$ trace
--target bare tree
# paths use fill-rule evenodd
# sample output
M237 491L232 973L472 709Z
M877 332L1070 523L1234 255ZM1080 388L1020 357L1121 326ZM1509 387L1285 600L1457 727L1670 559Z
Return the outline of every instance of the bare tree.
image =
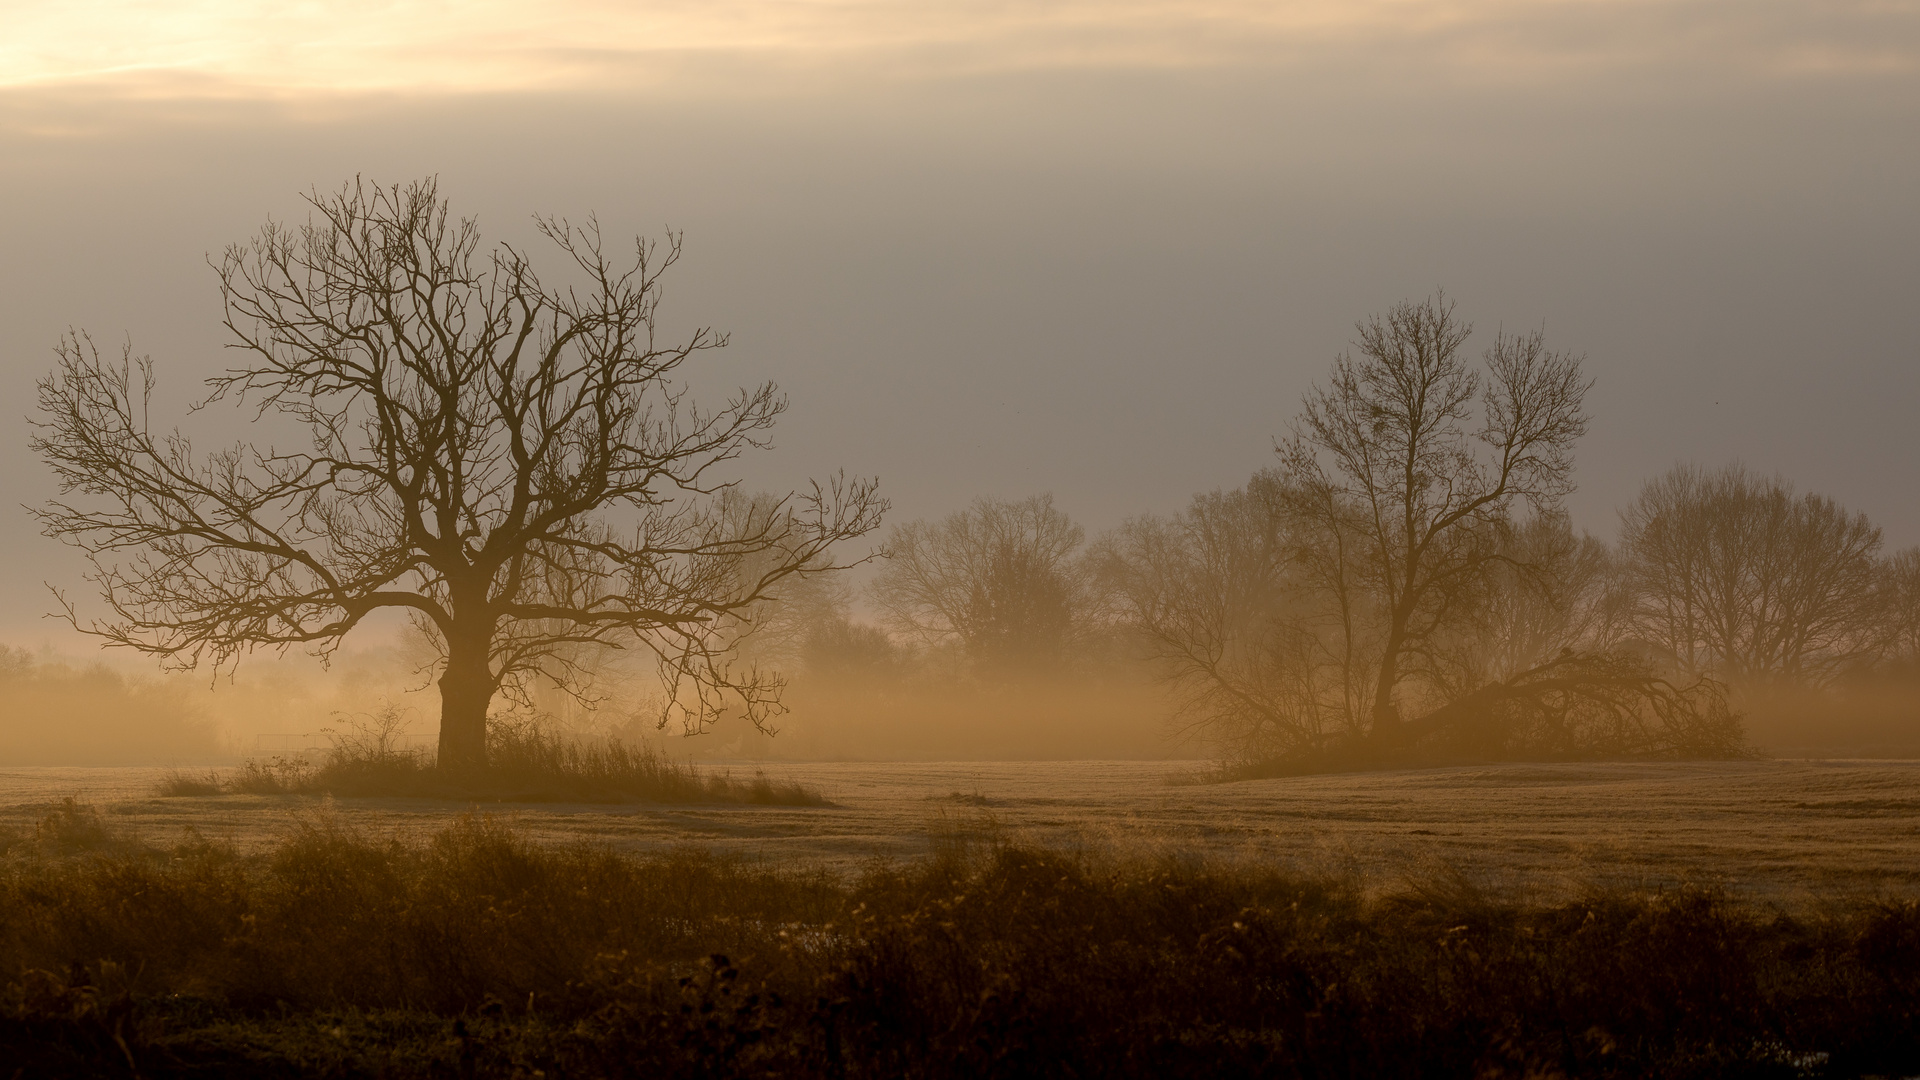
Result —
M1328 384L1310 391L1290 437L1279 445L1283 493L1291 513L1316 524L1342 575L1350 575L1374 595L1383 617L1369 706L1373 736L1395 742L1401 720L1395 697L1404 678L1430 660L1428 647L1493 565L1509 560L1498 542L1498 529L1519 502L1545 512L1571 488L1572 447L1588 423L1581 403L1590 383L1582 376L1579 358L1545 349L1541 333L1496 338L1478 371L1461 354L1472 327L1456 317L1453 303L1438 295L1421 303L1402 302L1385 315L1360 322L1356 349L1337 358Z
M298 451L241 444L203 454L185 435L149 426L153 368L145 359L104 360L83 334L62 341L57 372L40 382L36 449L58 474L64 498L37 512L45 531L82 549L113 617L89 622L61 598L77 628L183 666L229 664L253 647L311 646L325 653L376 611L405 611L440 648L440 762L448 768L484 765L489 703L539 677L565 686L580 678L579 647L650 649L666 687L664 713L698 721L728 703L758 724L779 707L779 680L729 657L725 628L790 577L826 567L831 546L874 529L885 506L872 482L839 480L735 514L715 505L728 464L766 439L785 402L771 383L743 390L712 411L696 408L677 377L682 366L727 341L706 328L673 342L656 334L662 279L681 254L677 234L662 247L642 239L624 262L606 251L598 225L537 220L574 285L546 285L525 253L505 245L484 249L475 221L453 218L432 180L390 189L356 183L309 199L314 215L299 229L269 223L251 243L231 247L217 265L237 365L212 381L202 407L223 401L306 427L311 445Z
M1622 515L1623 539L1634 627L1685 671L1717 674L1739 682L1779 680L1811 686L1823 685L1846 666L1872 658L1887 640L1886 573L1878 556L1882 533L1862 515L1848 513L1833 500L1810 493L1799 496L1781 479L1758 477L1737 465L1711 472L1683 465L1646 484Z
M1302 750L1317 750L1354 729L1352 661L1365 620L1339 582L1320 579L1324 553L1293 533L1274 496L1275 476L1263 472L1242 489L1198 495L1179 515L1134 518L1096 544L1100 575L1114 597L1120 618L1132 629L1146 657L1172 685L1183 730L1221 747L1230 758L1251 762Z
M1910 669L1920 669L1920 547L1910 547L1899 552L1887 561L1883 583L1887 621L1887 658Z
M1085 591L1085 576L1075 557L1084 540L1084 531L1054 505L1050 494L1014 502L986 497L938 522L916 521L891 528L887 540L888 558L872 586L872 595L896 630L928 642L958 641L979 666L1035 669L1059 663L1074 633Z

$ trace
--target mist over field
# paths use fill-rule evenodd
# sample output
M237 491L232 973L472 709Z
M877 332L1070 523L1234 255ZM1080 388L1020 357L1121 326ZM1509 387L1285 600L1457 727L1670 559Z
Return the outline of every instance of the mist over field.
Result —
M1920 2L1755 0L1069 0L1041 5L877 0L241 4L80 0L0 6L0 500L0 917L0 1059L24 1076L633 1077L1879 1077L1920 1071L1920 229Z
M1678 464L1745 466L1869 516L1888 556L1920 540L1920 495L1905 412L1915 396L1916 162L1913 17L1902 5L1529 4L1490 2L1435 7L1094 4L1015 14L962 5L916 15L882 6L617 11L594 5L540 16L507 4L446 25L418 12L371 15L383 31L363 39L309 14L262 21L213 4L163 14L99 3L26 18L0 58L0 192L17 211L0 224L0 329L18 464L0 479L11 504L42 505L53 479L24 449L33 388L72 326L157 361L157 414L180 419L200 380L231 362L210 257L273 220L304 220L301 195L362 175L392 183L427 175L490 237L538 252L529 214L598 215L611 237L685 229L686 255L664 290L663 328L730 330L733 344L687 377L708 398L771 377L791 399L772 452L739 464L750 488L779 492L833 467L880 478L891 521L938 520L984 497L1015 501L1050 493L1093 542L1139 514L1175 515L1199 492L1236 489L1274 462L1273 447L1360 320L1444 286L1476 328L1470 353L1498 334L1544 328L1551 346L1581 354L1593 383L1575 481L1560 499L1574 530L1611 542L1640 485ZM412 674L349 693L297 662L192 701L228 744L409 696ZM43 620L52 583L92 615L78 560L16 513L0 538L14 569L0 585L0 622L13 644L89 667L94 645ZM1087 709L997 710L1011 756L1129 756L1183 751L1149 720L1151 690L1103 733ZM840 738L798 710L769 754L996 756L985 727L930 721ZM1854 727L1747 709L1758 744L1864 749L1898 743L1903 695L1881 683ZM286 716L248 720L241 687L318 679ZM190 420L204 446L267 430L219 408ZM409 649L393 626L367 625L345 644L368 655ZM109 661L135 683L153 672L121 656ZM1127 660L1128 679L1156 686L1156 672ZM859 619L882 621L857 589Z

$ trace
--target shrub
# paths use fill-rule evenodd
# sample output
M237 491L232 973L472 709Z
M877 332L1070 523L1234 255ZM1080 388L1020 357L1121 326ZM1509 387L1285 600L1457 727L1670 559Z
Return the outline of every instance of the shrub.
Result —
M1713 889L1597 893L1559 905L1514 904L1444 877L1389 895L1371 895L1351 880L1193 861L1113 861L1005 843L952 843L924 862L876 865L853 876L780 868L683 847L644 855L532 844L495 820L468 816L422 844L370 839L320 818L257 859L197 839L173 848L21 846L6 857L0 883L0 970L20 973L0 997L0 1054L31 1075L138 1071L141 1075L638 1076L1779 1076L1909 1074L1920 1068L1920 904L1832 904L1812 914L1760 910ZM59 806L56 820L87 820L82 809Z

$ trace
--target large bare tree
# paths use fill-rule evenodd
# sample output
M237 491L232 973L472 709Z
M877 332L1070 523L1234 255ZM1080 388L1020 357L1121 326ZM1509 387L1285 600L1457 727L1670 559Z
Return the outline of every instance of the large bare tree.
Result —
M786 402L771 383L743 390L709 411L688 398L680 369L727 340L708 328L668 341L656 332L662 278L680 256L680 237L639 242L625 259L606 250L598 224L537 219L568 283L547 284L522 250L484 245L474 220L453 217L432 180L397 188L355 184L309 198L313 212L302 227L269 223L252 242L229 248L217 266L236 365L211 381L202 407L228 402L261 421L305 428L304 449L239 444L203 453L178 430L155 430L147 416L155 377L149 360L103 358L83 333L61 342L57 371L40 382L36 449L58 475L63 497L37 512L46 532L84 551L111 617L87 620L62 596L67 615L80 629L182 666L230 664L250 648L304 646L327 652L376 611L405 611L440 649L440 763L452 768L484 765L489 705L539 678L574 687L592 650L641 645L657 659L669 712L697 722L728 707L759 723L779 707L780 678L733 660L726 627L794 576L828 567L832 545L874 529L885 506L872 482L838 479L786 498L719 505L734 459L766 442Z
M1547 511L1571 488L1572 447L1587 425L1582 402L1589 385L1577 357L1545 349L1541 333L1497 337L1476 368L1462 352L1472 327L1456 316L1454 304L1438 294L1426 301L1399 303L1385 315L1360 322L1355 349L1336 358L1328 383L1309 392L1290 436L1279 445L1281 492L1290 514L1312 524L1320 551L1336 553L1342 574L1350 574L1375 596L1382 623L1369 710L1375 739L1393 741L1401 723L1396 695L1410 668L1420 664L1435 636L1475 593L1489 568L1512 557L1498 539L1517 502Z

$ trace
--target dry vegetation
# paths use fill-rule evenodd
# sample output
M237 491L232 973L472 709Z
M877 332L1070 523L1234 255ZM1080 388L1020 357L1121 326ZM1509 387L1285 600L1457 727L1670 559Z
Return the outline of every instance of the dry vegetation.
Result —
M596 843L641 856L692 843L726 856L855 873L876 856L911 861L932 855L935 838L957 828L997 830L1025 845L1149 859L1175 855L1270 865L1298 874L1361 877L1380 890L1400 887L1404 875L1437 870L1462 874L1517 902L1564 902L1590 886L1647 889L1713 881L1752 901L1800 906L1834 897L1917 898L1920 889L1920 763L1736 761L1518 764L1310 776L1222 783L1169 783L1169 771L1198 768L1143 762L766 764L769 778L823 794L828 806L761 805L727 802L480 802L538 844ZM268 851L319 812L368 835L424 840L474 802L410 798L269 794L157 797L166 769L0 770L0 827L30 832L46 802L73 795L94 802L119 829L154 843L168 844L190 829L253 855Z
M375 722L383 726L357 728L317 760L301 755L248 760L232 774L168 772L156 789L163 797L205 797L227 794L413 798L457 801L719 803L803 806L826 805L820 794L794 782L770 780L763 772L749 782L669 760L647 746L631 747L617 740L587 741L555 735L533 726L493 725L489 731L488 764L482 768L456 771L438 769L428 755L396 749L391 738L398 730L398 714L392 710Z
M1007 842L951 842L929 859L844 873L772 867L683 848L638 857L580 845L535 846L495 819L464 817L417 844L377 839L318 820L254 857L192 835L164 849L121 840L89 806L66 801L5 842L0 961L8 972L0 1045L28 1073L163 1076L714 1076L1855 1075L1920 1069L1920 908L1909 902L1856 902L1798 914L1740 903L1717 889L1597 890L1551 905L1510 903L1445 874L1379 894L1348 878L1185 858L1101 859Z

